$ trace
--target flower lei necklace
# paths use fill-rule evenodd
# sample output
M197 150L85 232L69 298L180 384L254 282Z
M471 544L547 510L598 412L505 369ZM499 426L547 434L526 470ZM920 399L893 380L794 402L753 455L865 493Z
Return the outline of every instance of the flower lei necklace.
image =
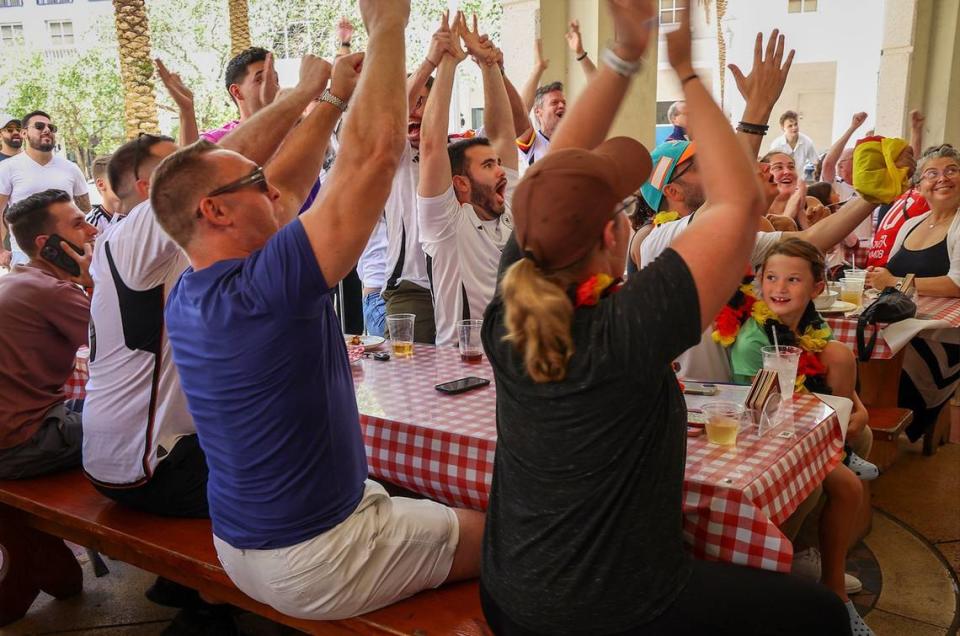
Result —
M663 224L678 220L680 217L679 213L672 211L663 211L665 212L660 212L654 215L652 222L654 227L658 227Z
M795 332L785 325L763 300L757 298L752 283L753 273L743 279L741 286L725 307L720 312L714 322L713 340L726 348L732 345L747 319L752 318L761 326L770 341L774 341L773 333L780 345L799 347L802 351L798 364L796 390L823 393L832 393L826 382L827 369L820 360L817 354L823 351L832 332L810 301Z
M607 274L599 273L590 277L586 280L578 285L573 295L573 299L575 308L586 306L593 306L597 305L600 299L619 290L621 283L621 279L615 279Z

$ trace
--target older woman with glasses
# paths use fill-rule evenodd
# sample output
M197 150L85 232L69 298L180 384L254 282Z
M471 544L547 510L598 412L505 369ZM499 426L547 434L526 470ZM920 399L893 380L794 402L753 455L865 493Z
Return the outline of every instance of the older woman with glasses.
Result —
M930 211L906 221L898 231L887 267L871 268L867 275L867 283L878 289L894 286L907 274L915 274L918 295L960 298L960 152L948 143L927 149L919 161L915 178L919 190L930 206ZM898 399L899 405L914 410L914 421L907 430L908 437L914 441L935 424L942 408L960 383L960 345L916 337L906 349Z

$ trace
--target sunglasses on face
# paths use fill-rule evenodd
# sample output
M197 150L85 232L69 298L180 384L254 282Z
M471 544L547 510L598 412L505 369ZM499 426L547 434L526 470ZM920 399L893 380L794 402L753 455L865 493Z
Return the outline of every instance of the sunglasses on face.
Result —
M238 180L216 189L205 195L208 197L216 196L234 192L250 186L257 186L261 192L265 194L269 192L269 187L262 167L257 166L250 174Z
M35 129L42 132L47 128L49 128L50 132L55 134L58 130L58 127L54 124L50 123L38 122L34 122L31 126Z
M8 133L12 134L15 133L19 133L21 130L21 126L12 124L7 126L3 128L3 130Z

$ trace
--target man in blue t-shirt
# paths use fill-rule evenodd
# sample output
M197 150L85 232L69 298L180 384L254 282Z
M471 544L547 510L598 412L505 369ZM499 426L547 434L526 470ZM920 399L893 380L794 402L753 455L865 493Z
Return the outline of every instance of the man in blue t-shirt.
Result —
M483 514L424 501L389 497L380 485L367 479L367 466L350 368L329 292L355 265L384 206L402 147L407 110L404 100L404 31L410 2L360 1L371 44L365 58L358 54L340 59L323 100L290 141L308 143L317 136L310 119L345 108L364 67L344 130L342 148L320 199L298 218L299 202L285 201L257 165L238 154L201 141L169 157L155 172L151 198L159 223L186 252L191 263L168 299L166 317L174 359L209 467L208 498L217 553L229 577L244 592L286 614L309 619L338 619L366 612L448 581L478 576ZM286 169L316 172L316 166L296 165Z

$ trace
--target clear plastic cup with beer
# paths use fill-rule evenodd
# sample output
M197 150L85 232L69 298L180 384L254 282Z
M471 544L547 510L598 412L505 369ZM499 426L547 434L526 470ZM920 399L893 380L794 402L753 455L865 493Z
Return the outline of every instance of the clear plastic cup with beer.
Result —
M737 436L745 418L745 410L742 405L731 402L712 402L703 405L702 410L707 419L705 426L708 442L712 444L732 447L736 446Z
M482 359L483 348L481 340L481 330L483 321L478 319L467 319L458 321L457 325L461 360L470 363L479 363Z
M412 356L414 351L413 343L414 337L415 314L396 314L392 315L388 315L386 319L391 342L392 351L394 356L400 358Z

